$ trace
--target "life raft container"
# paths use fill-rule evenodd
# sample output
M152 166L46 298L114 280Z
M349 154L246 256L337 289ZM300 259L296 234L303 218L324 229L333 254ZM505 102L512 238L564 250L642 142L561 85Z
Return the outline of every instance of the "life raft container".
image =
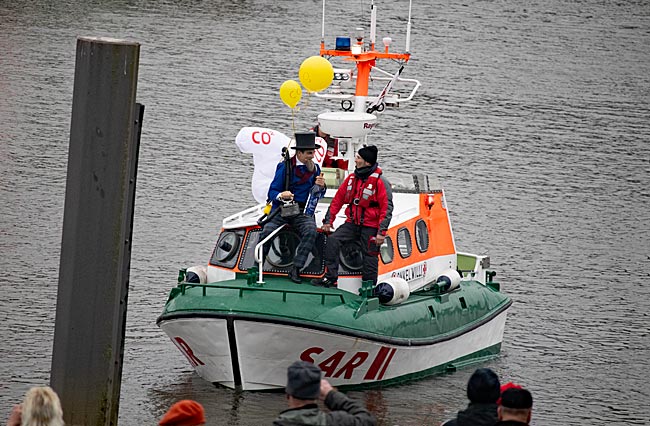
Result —
M450 268L444 271L440 274L436 280L436 284L441 292L447 292L452 290L458 287L461 281L461 277L458 271Z
M194 266L187 269L185 273L185 282L189 283L204 284L207 282L207 272L206 267L202 266Z
M380 303L386 305L396 305L406 301L410 294L410 289L407 281L399 277L391 277L380 282L374 289L374 295L378 298Z

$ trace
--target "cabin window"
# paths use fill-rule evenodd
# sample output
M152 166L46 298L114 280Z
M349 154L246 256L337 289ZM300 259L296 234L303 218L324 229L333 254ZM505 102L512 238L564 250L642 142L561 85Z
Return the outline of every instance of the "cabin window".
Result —
M380 254L382 262L385 264L392 262L394 255L394 251L392 239L387 235L383 243L380 247Z
M223 231L219 237L211 259L212 264L228 267L233 267L237 261L237 255L239 252L243 234L243 231Z
M407 228L399 228L397 235L397 239L398 249L400 254L402 258L406 258L410 256L412 251L412 245L410 233Z
M254 250L259 240L259 237L261 233L261 228L257 229L252 229L248 232L241 257L238 265L239 269L243 271L247 271L251 266L257 266L254 257Z
M285 268L292 265L295 255L295 251L300 242L300 237L293 231L282 230L267 244L271 244L266 261L267 260L273 267L280 268Z
M293 264L295 250L300 241L299 237L293 230L289 229L283 229L269 242L270 246L268 256L264 263L264 271L269 272L286 273ZM323 273L324 267L322 252L323 253L325 242L325 238L324 234L318 233L313 250L307 258L305 266L301 272L308 275L318 275ZM255 262L254 255L255 247L258 243L261 229L252 229L248 233L244 248L241 257L239 265L239 269L246 272L250 267L259 265Z
M429 246L429 239L428 228L425 221L420 219L415 223L416 244L419 251L423 253L427 251Z
M352 241L341 245L339 260L348 271L357 271L363 268L364 257L360 243L356 241Z

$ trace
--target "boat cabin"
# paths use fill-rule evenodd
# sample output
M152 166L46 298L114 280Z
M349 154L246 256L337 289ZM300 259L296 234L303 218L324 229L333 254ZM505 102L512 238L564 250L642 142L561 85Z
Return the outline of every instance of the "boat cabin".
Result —
M387 175L393 190L393 211L391 224L385 242L380 246L379 267L379 280L395 277L405 279L412 291L435 282L442 272L451 269L457 270L461 262L461 275L472 274L472 278L476 279L476 258L466 259L457 255L443 191L427 175ZM255 248L258 243L261 228L256 222L263 214L264 205L259 205L224 219L222 229L207 268L207 283L233 279L239 274L247 274L250 268L258 265L255 260ZM295 250L300 240L299 235L288 226L284 226L268 243L271 247L263 266L263 275L286 276L292 266ZM342 246L340 254L339 288L356 293L361 285L362 252L359 243L352 242ZM306 279L318 278L325 273L323 255L328 236L319 231L315 245L301 274ZM330 176L326 196L320 200L316 212L316 222L319 227L337 189L329 185L339 180L340 169L330 170L325 171ZM346 220L342 211L335 221L335 228Z

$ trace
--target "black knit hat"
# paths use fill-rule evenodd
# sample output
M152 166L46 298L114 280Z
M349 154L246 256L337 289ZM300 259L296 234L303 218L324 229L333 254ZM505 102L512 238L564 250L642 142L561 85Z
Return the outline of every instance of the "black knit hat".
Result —
M496 402L500 395L500 385L498 376L490 368L480 368L473 373L468 382L467 389L467 395L469 400L474 403L496 403Z
M286 389L287 394L299 399L306 400L317 399L320 394L321 371L318 367L311 363L303 361L296 361L288 367L287 374L288 377Z
M376 146L372 145L368 146L365 146L358 150L358 155L369 164L374 165L377 161L377 154L378 150Z
M512 388L505 391L504 392L501 397L501 405L504 407L514 409L528 409L532 408L533 403L533 399L531 393L525 389L520 389Z

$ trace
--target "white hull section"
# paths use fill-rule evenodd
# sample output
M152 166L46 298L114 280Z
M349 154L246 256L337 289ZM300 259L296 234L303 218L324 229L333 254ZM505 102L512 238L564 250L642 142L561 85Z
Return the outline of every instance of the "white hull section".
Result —
M228 337L226 319L192 318L177 319L160 323L161 327L202 378L211 382L218 382L230 387L235 388Z
M242 390L258 390L282 388L286 385L286 368L295 360L302 359L319 365L325 376L334 386L366 384L394 379L442 366L460 358L501 343L507 314L505 310L488 322L473 330L452 339L425 346L399 346L321 331L291 326L242 320L234 320L233 327L237 344L237 351L234 364L231 356L226 320L201 318L177 319L161 322L161 327L204 379L230 387L235 387L240 383Z

